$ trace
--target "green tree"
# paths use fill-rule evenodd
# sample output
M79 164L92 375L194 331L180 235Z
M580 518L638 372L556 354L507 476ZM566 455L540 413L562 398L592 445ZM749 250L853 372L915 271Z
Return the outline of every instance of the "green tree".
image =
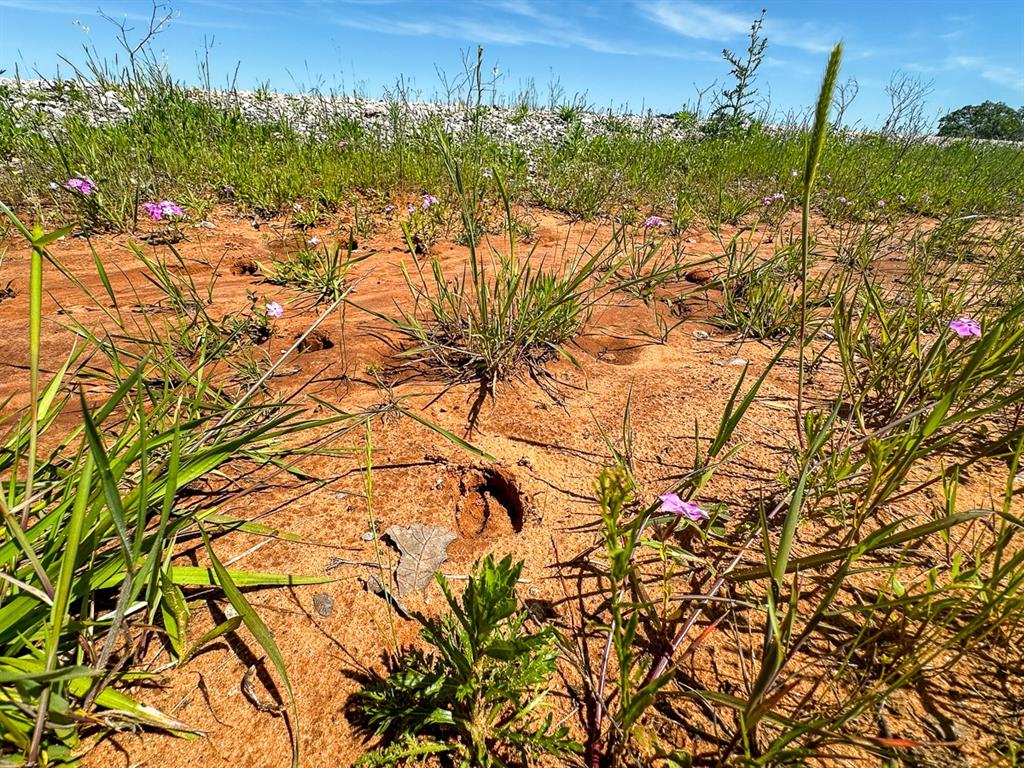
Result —
M1024 107L1016 110L1002 102L985 101L981 104L965 106L942 117L939 122L938 136L1024 141Z

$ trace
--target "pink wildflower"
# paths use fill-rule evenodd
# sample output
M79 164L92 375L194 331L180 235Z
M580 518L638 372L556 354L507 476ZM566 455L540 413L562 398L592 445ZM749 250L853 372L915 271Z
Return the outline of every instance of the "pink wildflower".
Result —
M180 206L170 200L165 200L158 203L146 202L142 205L146 212L153 221L160 221L165 218L176 218L184 216L184 211Z
M646 219L643 225L645 229L658 228L666 226L667 222L659 216L653 215Z
M86 196L90 196L98 189L95 183L88 177L71 177L65 184L66 188L77 191Z
M661 511L685 517L695 522L709 519L710 515L695 502L682 500L676 493L669 493L659 496L662 503L660 509Z
M280 319L283 315L283 307L277 301L272 301L266 304L266 313L269 318Z
M950 322L948 327L952 330L961 338L968 337L981 337L981 327L977 320L967 317L961 317Z

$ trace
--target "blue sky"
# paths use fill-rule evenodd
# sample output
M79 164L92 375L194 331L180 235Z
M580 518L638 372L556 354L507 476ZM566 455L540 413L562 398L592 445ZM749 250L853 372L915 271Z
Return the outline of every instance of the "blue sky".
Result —
M842 79L855 76L861 88L848 117L874 126L889 108L885 88L894 72L904 72L934 83L927 104L927 116L988 99L1024 105L1024 3L1013 0L932 1L907 0L719 2L708 0L360 0L178 0L169 4L175 16L154 44L177 78L196 82L198 53L212 40L210 59L216 82L224 83L239 63L238 86L248 88L264 82L281 91L312 85L378 95L401 75L423 99L441 91L438 69L453 77L461 71L461 51L483 44L489 73L498 68L500 89L509 95L534 83L542 103L547 100L548 84L557 78L567 98L583 92L594 105L672 112L696 98L696 90L728 75L721 48L742 49L751 22L765 6L768 55L759 77L760 91L778 111L803 110L813 99L829 47L840 38L847 44ZM152 6L148 0L0 0L0 69L54 76L62 56L80 63L84 44L109 57L116 51L114 29L96 11L142 26Z

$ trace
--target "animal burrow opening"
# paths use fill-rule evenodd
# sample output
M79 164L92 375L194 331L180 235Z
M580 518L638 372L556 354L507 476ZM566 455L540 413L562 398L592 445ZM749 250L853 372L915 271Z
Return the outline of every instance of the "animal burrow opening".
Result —
M456 509L456 521L460 534L465 537L496 536L522 532L529 503L527 497L520 488L514 475L506 469L498 467L471 468L463 469L459 479L460 487L460 496Z

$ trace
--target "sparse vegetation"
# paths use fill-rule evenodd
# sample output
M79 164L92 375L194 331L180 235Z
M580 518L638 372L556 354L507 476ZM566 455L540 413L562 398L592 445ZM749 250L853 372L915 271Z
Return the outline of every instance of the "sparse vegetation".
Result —
M73 112L49 126L0 93L0 163L15 172L0 174L0 314L7 336L0 462L0 766L107 764L123 749L133 764L169 762L148 731L170 732L177 760L213 765L203 739L252 739L275 763L348 765L587 766L1018 765L1021 753L1024 646L1024 151L975 139L1018 138L1019 113L990 102L945 116L940 133L969 141L921 142L921 84L899 77L888 87L893 106L879 133L851 133L838 124L854 86L838 86L840 45L829 61L812 122L770 126L755 115L757 73L767 51L760 17L752 26L745 56L725 52L734 80L706 117L698 106L675 115L685 137L591 109L552 84L546 108L559 132L530 146L490 136L482 49L467 55L465 78L445 82L462 127L414 118L404 88L390 92L384 128L324 113L308 124L248 120L237 101L183 88L121 27L128 58L121 72L94 61L63 89L77 102L95 81L125 97L126 119L98 125ZM507 116L517 126L538 110L536 92L520 94ZM395 532L441 538L427 558Z

